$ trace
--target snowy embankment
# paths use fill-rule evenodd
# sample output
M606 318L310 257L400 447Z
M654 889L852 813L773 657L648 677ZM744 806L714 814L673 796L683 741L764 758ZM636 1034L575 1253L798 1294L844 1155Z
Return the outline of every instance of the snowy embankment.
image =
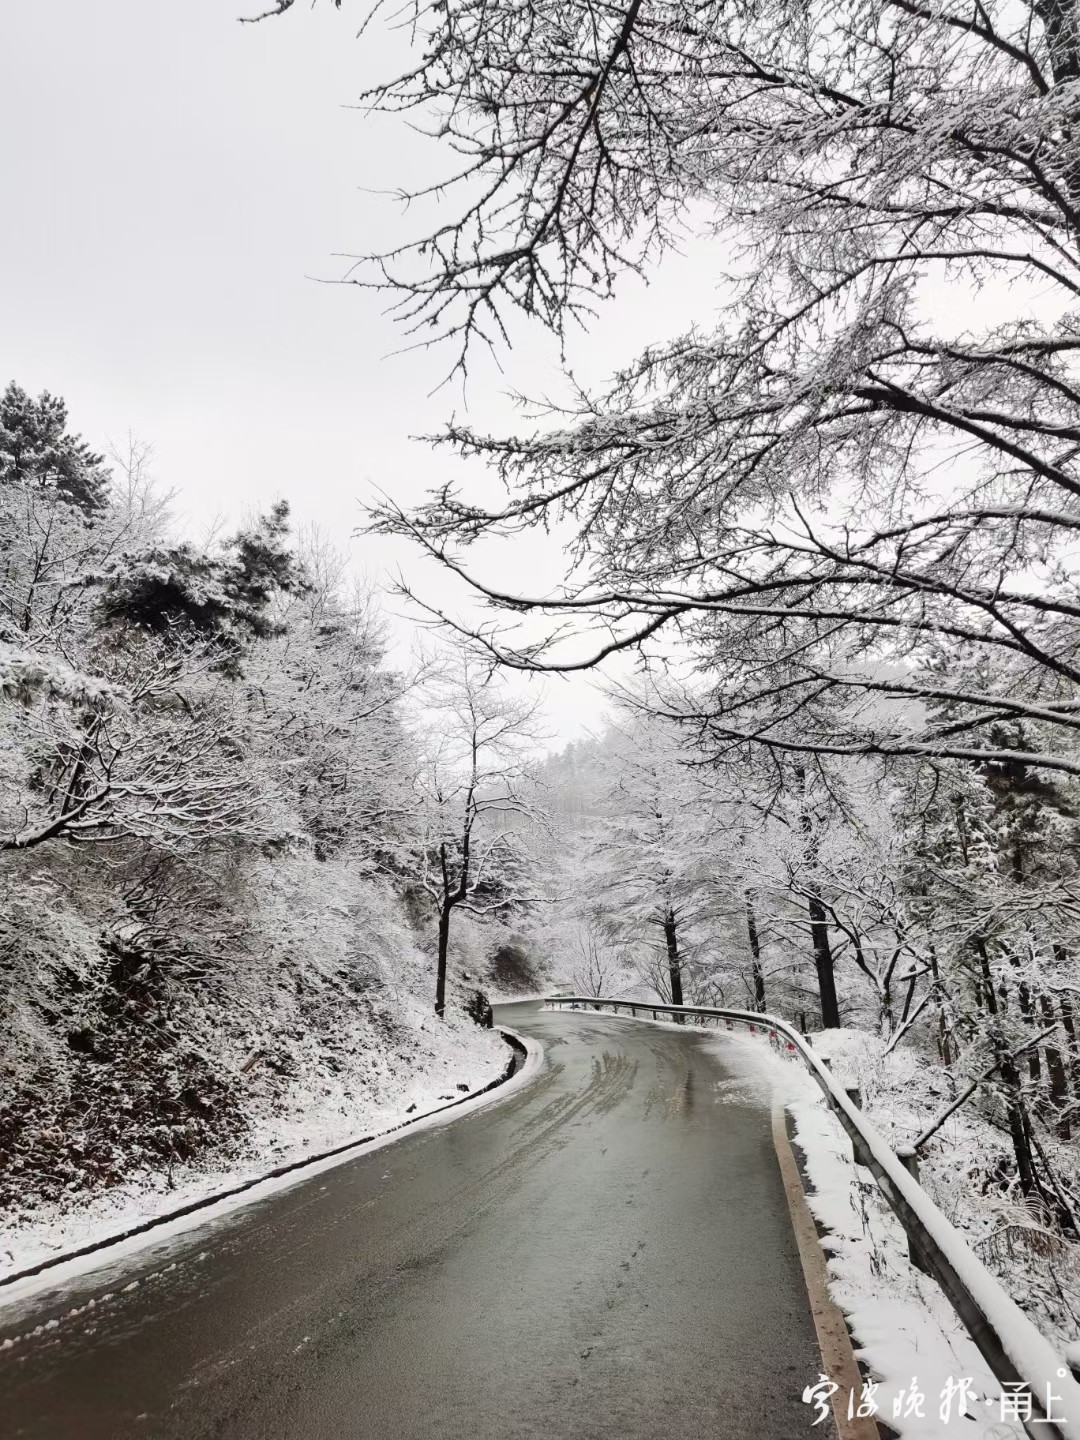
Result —
M374 1132L485 1086L503 1071L509 1055L501 1037L476 1025L465 1012L481 952L457 954L445 1020L432 1014L433 970L428 927L414 928L397 893L343 862L287 857L257 864L251 884L260 901L245 917L245 946L194 973L132 965L107 926L109 897L96 914L87 896L38 879L39 900L33 905L29 886L14 897L0 935L8 938L7 991L0 1005L0 1277L120 1231L284 1164Z
M295 1087L285 1110L253 1115L239 1158L229 1161L208 1156L170 1176L158 1169L143 1169L101 1192L80 1192L67 1201L47 1201L29 1207L6 1222L0 1246L0 1278L120 1234L133 1227L262 1176L275 1167L303 1160L365 1136L377 1136L414 1117L484 1089L504 1072L511 1055L500 1033L482 1029L463 1016L435 1022L428 1008L414 1001L404 1006L396 1050L358 1055L355 1069L328 1086L323 1075L312 1088Z
M778 1056L760 1039L735 1033L712 1041L726 1064L752 1077L761 1097L785 1108L794 1120L794 1140L803 1157L808 1203L816 1221L826 1255L832 1298L845 1315L878 1419L907 1440L933 1440L948 1435L991 1435L1000 1440L1024 1436L1018 1420L1002 1420L1000 1387L942 1291L910 1262L906 1236L869 1171L855 1164L850 1141L803 1063ZM867 1046L875 1041L861 1032L832 1032L812 1037L816 1052L829 1061L843 1083L854 1084L868 1076ZM960 1414L954 1385L968 1379L971 1418ZM879 1127L889 1118L903 1126L903 1118L873 1113ZM953 1385L952 1401L943 1400Z

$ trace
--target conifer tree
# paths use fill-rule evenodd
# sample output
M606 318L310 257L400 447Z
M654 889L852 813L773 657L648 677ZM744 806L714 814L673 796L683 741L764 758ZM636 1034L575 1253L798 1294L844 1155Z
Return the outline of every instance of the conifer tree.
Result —
M80 436L70 433L67 427L67 408L64 401L45 392L35 399L12 381L0 397L0 484L25 485L53 493L91 518L104 509L108 498L109 474L103 457L94 453Z

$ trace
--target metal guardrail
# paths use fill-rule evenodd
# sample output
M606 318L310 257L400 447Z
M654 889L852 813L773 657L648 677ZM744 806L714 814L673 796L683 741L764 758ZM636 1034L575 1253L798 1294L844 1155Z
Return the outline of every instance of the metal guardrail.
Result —
M889 1206L903 1225L916 1263L939 1284L996 1378L1004 1387L1026 1386L1033 1398L1032 1418L1024 1424L1029 1435L1046 1440L1080 1440L1080 1386L1059 1354L976 1255L814 1051L807 1038L787 1022L767 1014L714 1007L677 1006L658 1003L560 995L544 997L547 1005L625 1012L637 1016L715 1019L756 1031L805 1063L852 1141L857 1161L871 1170Z

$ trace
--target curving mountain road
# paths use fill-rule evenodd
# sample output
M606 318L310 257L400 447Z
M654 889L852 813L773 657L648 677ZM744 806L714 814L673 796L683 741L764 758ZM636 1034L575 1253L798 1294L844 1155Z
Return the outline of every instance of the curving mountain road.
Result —
M405 1138L92 1275L25 1308L0 1308L0 1340L56 1319L59 1324L0 1353L0 1434L48 1440L375 1440L569 1440L718 1440L788 1440L809 1431L811 1414L799 1397L822 1367L763 1098L728 1068L701 1035L578 1012L549 1013L524 1005L500 1007L498 1019L541 1040L547 1052L542 1071L504 1102Z

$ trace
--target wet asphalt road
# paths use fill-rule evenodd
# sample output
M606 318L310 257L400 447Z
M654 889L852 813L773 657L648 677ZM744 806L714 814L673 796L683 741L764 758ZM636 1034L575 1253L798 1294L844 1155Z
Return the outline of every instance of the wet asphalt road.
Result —
M811 1414L799 1394L822 1368L770 1133L768 1105L695 1035L589 1014L503 1006L497 1018L543 1041L545 1068L507 1101L385 1147L93 1275L26 1308L0 1308L0 1339L57 1317L58 1327L0 1353L0 1435L53 1440L201 1440L201 1436L246 1440L533 1440L705 1440L782 1440L808 1434ZM73 1318L60 1318L95 1295L99 1302Z

